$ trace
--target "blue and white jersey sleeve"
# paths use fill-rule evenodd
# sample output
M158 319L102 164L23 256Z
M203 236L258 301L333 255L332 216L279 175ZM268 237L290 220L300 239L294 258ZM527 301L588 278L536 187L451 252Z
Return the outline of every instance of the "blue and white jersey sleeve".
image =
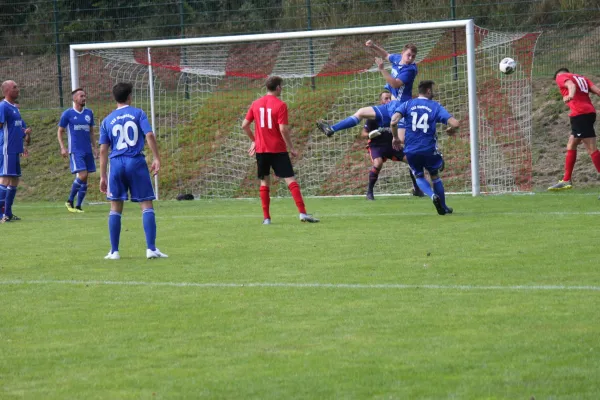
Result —
M23 132L23 122L18 108L4 99L0 104L0 122L3 126L0 130L0 148L1 154L19 154L24 151L23 142L24 135Z
M438 104L437 122L444 123L442 124L447 124L449 119L453 117L452 116L443 106L439 105Z

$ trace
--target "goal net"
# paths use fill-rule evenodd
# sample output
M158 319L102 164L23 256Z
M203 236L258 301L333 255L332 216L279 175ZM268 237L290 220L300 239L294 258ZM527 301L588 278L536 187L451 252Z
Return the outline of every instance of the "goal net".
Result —
M71 46L72 86L85 88L98 122L114 107L110 91L115 82L126 81L134 83L133 103L147 112L158 138L162 161L159 183L161 198L172 198L181 193L191 193L199 197L255 197L257 190L255 159L247 154L250 141L240 127L251 102L265 94L264 82L267 76L278 75L284 79L282 98L288 105L292 137L299 156L292 162L304 194L331 196L365 194L371 161L366 148L367 139L361 136L362 126L340 132L329 138L316 129L315 122L322 119L333 123L353 114L359 108L376 104L385 82L374 61L375 54L364 44L369 38L391 53L400 53L406 43L413 43L419 48L416 60L419 71L414 87L413 96L420 80L431 79L436 82L436 99L462 123L456 136L448 137L438 125L438 143L446 162L442 175L448 192L494 193L531 190L531 158L532 102L531 76L534 50L538 34L495 32L471 25L472 33L453 23L435 23L292 33L142 42L109 43ZM382 194L407 194L412 187L407 164L387 161L382 170L375 192ZM513 75L503 75L497 67L503 57L513 57L519 64ZM286 197L289 193L282 181L274 179L273 193ZM473 100L470 108L469 89Z

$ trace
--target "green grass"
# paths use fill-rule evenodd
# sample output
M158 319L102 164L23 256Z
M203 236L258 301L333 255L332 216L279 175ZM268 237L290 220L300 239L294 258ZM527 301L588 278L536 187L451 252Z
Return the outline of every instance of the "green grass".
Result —
M407 197L380 197L372 203L360 198L305 199L309 209L323 220L320 224L300 224L292 199L272 199L273 226L263 226L259 200L234 200L156 203L159 248L171 258L147 261L140 212L134 204L125 204L120 261L102 260L109 247L107 229L108 205L87 206L85 214L70 214L58 203L18 203L14 210L24 220L0 226L3 254L0 260L0 399L135 399L224 398L289 399L294 398L449 399L596 399L600 389L599 325L600 285L598 254L600 203L595 192L574 191L567 193L485 197L451 196L448 203L455 208L455 215L437 217L430 200Z

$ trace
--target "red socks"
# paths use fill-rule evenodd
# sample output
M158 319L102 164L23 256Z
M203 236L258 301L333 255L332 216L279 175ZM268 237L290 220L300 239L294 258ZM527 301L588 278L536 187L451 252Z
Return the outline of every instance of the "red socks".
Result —
M597 171L600 172L600 151L598 150L597 150L591 154L591 158L594 165Z
M567 150L567 152L565 162L565 173L563 179L563 181L570 181L576 160L577 156L577 151L575 150ZM592 154L592 159L594 159L593 155ZM598 153L598 151L595 152Z
M306 214L305 204L304 204L302 195L301 193L299 184L296 182L292 182L288 187L295 202L300 213Z
M260 197L263 210L263 213L264 219L270 219L270 214L269 210L270 204L270 193L269 195L270 190L268 186L260 186Z

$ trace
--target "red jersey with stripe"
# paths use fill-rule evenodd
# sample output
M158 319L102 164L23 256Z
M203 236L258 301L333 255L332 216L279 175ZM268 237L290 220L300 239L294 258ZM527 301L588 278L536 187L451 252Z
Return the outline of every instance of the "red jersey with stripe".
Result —
M257 153L283 153L288 151L279 127L280 124L284 125L288 125L288 109L286 103L280 100L277 96L268 94L253 102L245 118L250 122L254 121L255 130L254 134L255 138L255 149Z
M571 110L569 116L572 117L585 114L595 113L596 111L594 105L593 105L589 96L589 88L594 84L587 78L580 75L569 73L561 73L556 78L556 82L563 97L569 94L569 90L565 84L568 81L574 82L576 89L575 94L572 100L567 103L567 104Z

